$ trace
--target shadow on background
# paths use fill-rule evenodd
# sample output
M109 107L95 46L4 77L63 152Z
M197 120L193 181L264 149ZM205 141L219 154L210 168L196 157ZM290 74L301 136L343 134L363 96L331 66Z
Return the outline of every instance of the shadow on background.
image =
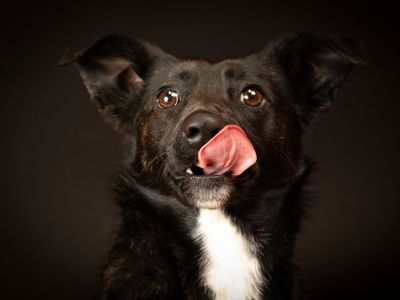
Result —
M58 68L57 62L66 47L85 45L108 33L123 33L149 40L173 55L218 59L243 56L260 50L268 41L291 32L308 31L355 38L364 41L371 65L358 68L346 83L333 110L314 123L306 138L306 148L319 163L312 188L316 201L300 239L297 254L300 267L312 299L383 299L398 292L399 254L399 139L398 113L400 106L398 87L398 58L399 48L396 10L379 3L308 2L295 4L245 1L238 5L227 2L173 4L169 1L159 2L97 4L60 2L56 5L46 5L35 2L28 5L17 4L2 11L1 28L1 124L0 181L1 185L0 220L1 299L87 299L94 289L99 271L105 259L117 221L109 190L112 172L123 156L121 138L105 125L91 104L74 68Z

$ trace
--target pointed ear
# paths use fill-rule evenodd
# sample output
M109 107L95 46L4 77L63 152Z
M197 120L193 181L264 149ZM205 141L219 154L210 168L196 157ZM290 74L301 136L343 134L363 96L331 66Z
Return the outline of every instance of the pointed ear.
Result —
M69 49L61 60L60 65L64 65L75 62L84 84L88 91L91 99L94 103L107 122L111 123L114 128L121 129L129 129L130 124L137 107L139 105L137 97L141 91L149 71L156 60L169 56L158 48L146 42L119 35L110 35L101 39L92 45L75 51Z
M289 86L293 92L293 97L300 119L303 124L308 125L312 118L316 113L323 112L330 108L339 90L347 77L357 64L366 64L366 60L363 55L359 43L348 39L314 35L312 34L304 33L290 36L283 39L262 53L268 62L273 64L280 68L283 74L286 78Z

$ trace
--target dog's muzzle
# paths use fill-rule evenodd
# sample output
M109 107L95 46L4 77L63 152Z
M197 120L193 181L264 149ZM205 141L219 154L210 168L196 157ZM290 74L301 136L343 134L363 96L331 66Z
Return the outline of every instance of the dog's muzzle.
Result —
M234 183L247 178L254 174L252 166L257 162L257 156L253 146L246 134L238 125L225 125L213 114L203 111L199 111L189 115L184 121L181 126L180 142L183 143L188 152L195 153L192 164L186 167L183 179L183 189L185 192L186 201L197 207L206 208L216 208L221 206L226 203L230 197L234 189Z

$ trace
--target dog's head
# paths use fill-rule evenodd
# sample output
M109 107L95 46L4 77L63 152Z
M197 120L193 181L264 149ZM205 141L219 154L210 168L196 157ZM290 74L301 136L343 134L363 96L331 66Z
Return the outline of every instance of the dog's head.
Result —
M68 53L61 63L76 62L81 76L91 98L104 118L117 129L132 136L135 145L133 159L131 163L132 171L142 184L155 187L161 192L173 196L186 205L213 208L222 206L236 194L250 194L254 191L278 185L295 173L301 156L300 138L303 130L317 113L327 110L331 105L340 87L355 65L364 62L357 44L349 40L304 34L290 36L272 44L260 52L241 59L230 59L215 63L199 60L179 59L146 42L116 35L108 36L89 47Z

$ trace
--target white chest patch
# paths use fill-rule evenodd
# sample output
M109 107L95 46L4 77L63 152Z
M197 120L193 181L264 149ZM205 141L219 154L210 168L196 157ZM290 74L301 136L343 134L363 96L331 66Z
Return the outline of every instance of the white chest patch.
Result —
M201 263L202 277L204 284L214 292L216 300L256 300L260 299L260 288L263 281L260 264L257 258L254 254L255 250L255 246L253 242L241 234L236 226L232 223L231 219L218 209L200 209L197 223L197 227L194 233L194 238L200 241L202 245L203 256Z

